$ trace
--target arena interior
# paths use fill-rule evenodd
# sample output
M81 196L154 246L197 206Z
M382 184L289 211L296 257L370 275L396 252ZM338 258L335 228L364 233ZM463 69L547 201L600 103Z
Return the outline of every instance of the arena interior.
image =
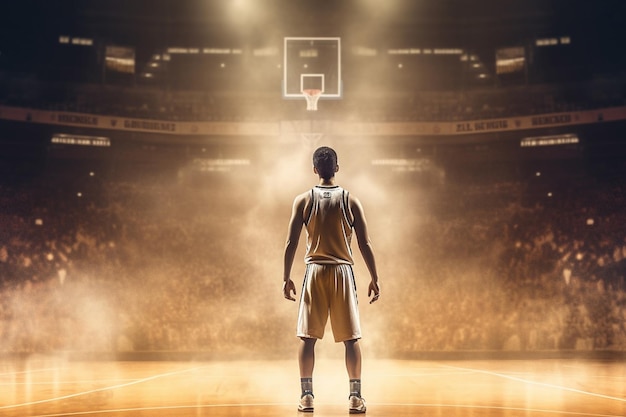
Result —
M626 4L622 1L478 1L376 0L54 1L33 0L3 4L0 20L0 382L14 394L0 397L0 410L16 415L93 414L94 400L102 412L108 391L92 389L88 402L67 402L72 394L53 392L65 400L42 411L17 384L29 363L135 363L221 363L281 364L297 372L295 325L297 306L281 297L283 252L293 197L317 183L310 157L316 146L331 145L339 154L338 182L363 201L381 279L381 301L368 305L366 289L370 277L359 254L355 266L362 318L364 364L458 361L564 360L622 367L612 377L611 405L602 406L603 415L624 415L626 398L623 362L626 345L626 60L620 45L626 38ZM339 97L320 97L316 110L308 110L305 97L286 97L288 72L300 65L328 68L315 44L320 37L338 39L340 64L331 64ZM540 415L539 411L500 408L492 414L479 407L436 415ZM327 336L319 346L320 363L342 359L343 350ZM294 57L286 57L286 37L313 40ZM592 407L572 410L557 407L546 415L601 415ZM304 269L302 241L292 275L299 290ZM408 406L390 415L433 415ZM118 415L167 415L164 409ZM274 415L257 409L236 415Z

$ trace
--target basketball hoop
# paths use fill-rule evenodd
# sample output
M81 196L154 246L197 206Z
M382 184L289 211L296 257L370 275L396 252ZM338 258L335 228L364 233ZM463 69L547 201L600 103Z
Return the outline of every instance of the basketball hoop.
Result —
M317 111L317 103L322 94L322 90L318 89L303 89L302 92L304 96L307 101L307 110L310 111Z

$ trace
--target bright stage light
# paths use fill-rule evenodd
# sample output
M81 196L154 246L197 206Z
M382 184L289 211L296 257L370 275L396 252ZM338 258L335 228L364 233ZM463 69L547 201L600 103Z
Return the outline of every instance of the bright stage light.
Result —
M254 0L232 0L229 5L229 14L233 22L238 23L244 23L249 21L252 19L257 19L261 17L264 11L262 2Z
M400 2L396 0L387 0L383 1L377 0L361 0L360 2L362 6L367 8L371 13L375 15L384 17L392 14L401 12Z

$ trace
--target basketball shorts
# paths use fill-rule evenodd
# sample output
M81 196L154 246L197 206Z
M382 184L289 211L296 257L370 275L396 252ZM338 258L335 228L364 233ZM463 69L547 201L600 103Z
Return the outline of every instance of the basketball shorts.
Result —
M300 299L297 329L297 337L322 339L329 316L335 342L341 342L361 338L360 322L355 281L352 266L348 264L307 264Z

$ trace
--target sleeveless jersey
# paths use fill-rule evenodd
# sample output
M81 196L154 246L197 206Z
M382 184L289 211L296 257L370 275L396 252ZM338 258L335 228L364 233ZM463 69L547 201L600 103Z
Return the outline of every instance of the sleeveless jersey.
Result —
M305 214L305 226L307 237L305 264L354 264L351 246L351 242L353 230L353 220L348 207L348 192L339 186L316 186L311 191L311 201L308 215Z

